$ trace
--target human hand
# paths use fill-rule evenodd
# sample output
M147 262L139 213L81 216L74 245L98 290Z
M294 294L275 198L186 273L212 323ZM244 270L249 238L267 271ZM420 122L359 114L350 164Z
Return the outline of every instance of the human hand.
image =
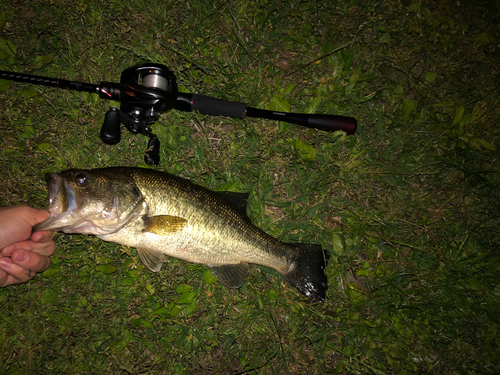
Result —
M52 255L55 249L55 244L52 240L52 232L48 231L40 231L32 233L32 227L36 224L48 218L50 214L47 210L36 209L26 206L16 206L0 208L0 287L18 283L26 282L35 276L37 272L41 272L48 268L50 261L49 256Z

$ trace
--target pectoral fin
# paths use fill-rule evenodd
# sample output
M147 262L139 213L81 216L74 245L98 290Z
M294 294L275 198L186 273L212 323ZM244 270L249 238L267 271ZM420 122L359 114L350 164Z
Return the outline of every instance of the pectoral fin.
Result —
M160 216L144 217L144 231L163 236L167 236L180 231L184 228L188 221L184 218L175 216L167 215L158 215Z
M224 265L212 266L208 266L211 271L217 278L222 284L230 288L238 288L242 286L246 279L248 275L249 267L248 263L241 263L237 264Z
M137 248L138 253L141 260L151 271L156 272L160 271L162 265L165 261L164 254L159 251L155 251L142 248Z

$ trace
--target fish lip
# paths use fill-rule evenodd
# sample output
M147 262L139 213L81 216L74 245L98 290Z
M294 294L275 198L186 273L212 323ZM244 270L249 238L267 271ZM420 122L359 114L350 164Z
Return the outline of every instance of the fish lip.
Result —
M52 207L56 196L58 192L62 182L62 179L58 174L54 173L46 173L45 175L45 179L47 183L48 187L49 197L49 212Z

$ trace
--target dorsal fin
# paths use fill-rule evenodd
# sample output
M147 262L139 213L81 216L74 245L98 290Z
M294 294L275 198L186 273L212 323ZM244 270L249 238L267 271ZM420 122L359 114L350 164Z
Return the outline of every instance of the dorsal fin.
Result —
M214 191L228 201L235 205L238 210L242 213L246 215L247 213L247 202L248 204L249 193L245 193L225 191Z

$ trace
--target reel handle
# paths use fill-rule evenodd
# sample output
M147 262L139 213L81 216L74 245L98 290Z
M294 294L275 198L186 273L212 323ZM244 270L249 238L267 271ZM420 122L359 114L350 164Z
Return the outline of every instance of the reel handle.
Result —
M104 122L101 128L100 137L103 142L110 145L114 145L120 142L121 136L121 123L123 123L128 130L135 134L139 133L149 136L148 146L147 147L144 158L146 164L154 166L158 165L160 162L160 140L151 131L150 126L144 126L138 125L134 119L129 117L117 108L113 107L106 113ZM139 126L138 130L134 127Z
M121 138L121 117L120 113L118 109L113 106L106 114L100 133L100 137L103 142L110 145L114 145L120 142Z
M155 166L159 164L160 162L160 152L159 154L160 146L160 142L158 138L154 135L151 135L149 140L148 143L147 149L145 153L144 159L146 164Z
M196 94L178 93L175 109L185 111L197 111L202 114L218 116L225 116L235 118L251 117L282 121L330 132L342 130L349 135L354 134L357 128L357 122L355 118L337 115L309 114L302 114L265 110L256 108L248 107L242 102L229 101Z

